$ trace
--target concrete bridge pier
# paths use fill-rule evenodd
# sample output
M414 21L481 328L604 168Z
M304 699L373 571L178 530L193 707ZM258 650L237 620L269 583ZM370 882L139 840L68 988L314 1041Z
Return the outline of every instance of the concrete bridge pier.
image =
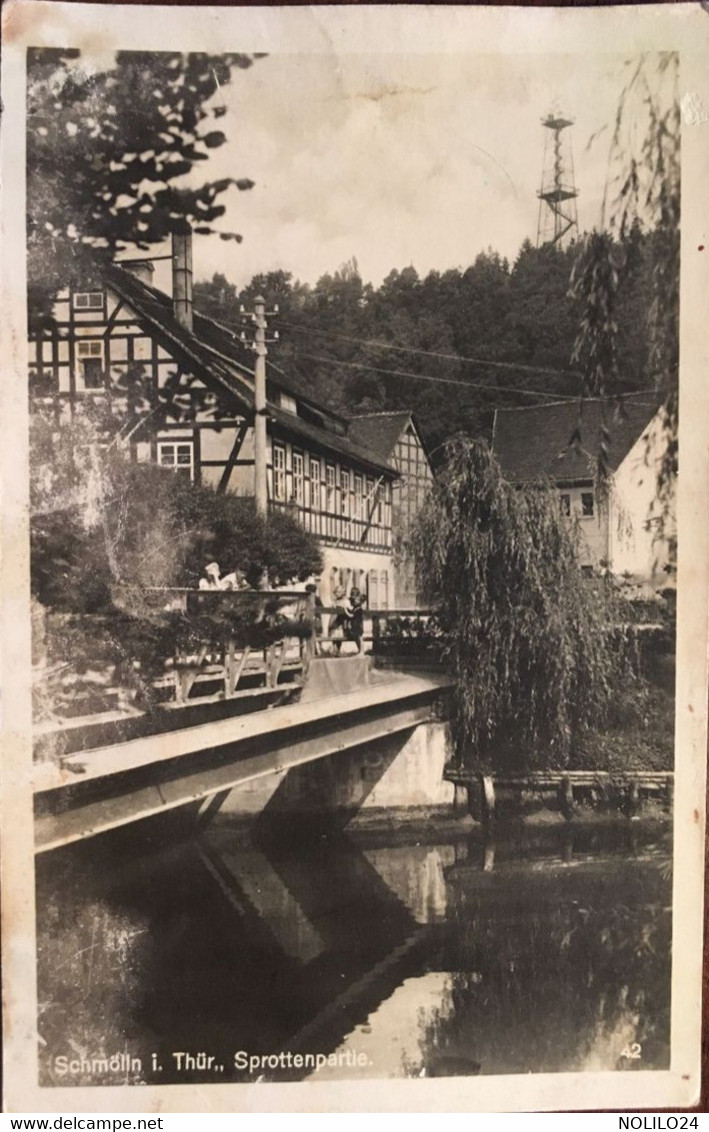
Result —
M423 816L435 812L450 814L456 792L455 785L444 780L444 770L450 756L450 738L448 724L431 721L340 751L329 758L296 766L287 771L236 786L221 803L219 813L234 818L257 818L258 831L264 835L274 832L283 835L290 824L301 833L305 829L314 836L326 830L342 829L354 821L387 815L392 821L417 814Z

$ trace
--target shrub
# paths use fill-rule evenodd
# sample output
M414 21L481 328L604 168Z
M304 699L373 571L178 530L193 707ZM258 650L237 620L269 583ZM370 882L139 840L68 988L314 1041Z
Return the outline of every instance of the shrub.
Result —
M33 470L31 541L32 593L48 608L70 612L107 612L121 602L120 594L136 586L196 586L207 562L218 561L224 573L239 568L254 587L265 571L272 585L303 579L321 570L321 556L315 540L289 515L277 512L265 519L257 514L253 499L222 493L155 465L129 462L113 445L101 448L91 441L83 422L62 432L48 461L45 426L39 423Z

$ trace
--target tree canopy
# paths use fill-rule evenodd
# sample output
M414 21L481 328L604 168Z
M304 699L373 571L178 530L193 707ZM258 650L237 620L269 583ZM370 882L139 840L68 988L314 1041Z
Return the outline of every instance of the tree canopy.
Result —
M227 140L223 131L213 126L227 111L217 92L231 81L233 70L250 67L257 55L119 51L103 71L75 49L36 49L28 53L27 205L28 265L32 309L43 309L59 283L81 266L83 250L111 253L127 246L147 249L187 223L200 235L214 232L214 222L226 212L221 199L228 189L248 190L254 183L244 175L196 184L189 175ZM241 239L237 233L219 232L221 239Z
M414 409L431 449L461 429L473 435L489 436L494 406L529 405L557 397L581 395L582 367L572 360L582 312L581 302L568 290L581 245L535 248L526 240L512 264L492 250L479 254L468 268L429 273L422 279L412 267L391 271L378 288L364 282L353 259L312 286L297 282L284 270L258 275L241 291L222 274L195 284L195 305L205 313L239 330L239 304L248 308L259 291L280 308L272 323L281 340L270 349L270 358L300 384L302 391L346 413L395 409ZM651 281L654 247L651 234L636 225L615 247L628 263L616 300L615 389L620 392L646 388L649 346L646 324L652 302Z

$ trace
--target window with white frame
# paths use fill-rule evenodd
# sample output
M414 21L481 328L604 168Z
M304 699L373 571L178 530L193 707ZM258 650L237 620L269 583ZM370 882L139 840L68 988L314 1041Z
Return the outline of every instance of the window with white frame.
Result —
M295 500L299 505L303 505L304 501L304 457L302 453L294 451L292 456L293 464L293 496Z
M375 610L380 608L379 591L379 574L377 570L373 569L369 571L367 590L367 604L369 608Z
M103 387L104 381L103 341L99 340L78 340L77 345L77 354L79 371L78 376L84 389L98 389Z
M314 510L320 510L320 483L321 475L320 460L310 456L310 463L311 501L311 508Z
M593 517L595 512L594 509L594 496L592 492L581 492L581 511L582 517Z
M342 515L346 517L350 516L350 472L342 469L341 474L341 494L342 492L341 507Z
M158 461L161 466L168 467L190 479L194 479L194 444L190 441L179 440L181 441L158 441Z
M273 496L276 501L286 501L286 452L283 446L273 444Z
M388 571L382 570L380 573L380 579L379 600L381 609L389 609L389 582Z
M335 467L331 465L326 465L326 510L333 513L335 506L335 498L336 476Z
M75 310L99 311L103 310L104 297L102 291L92 291L90 292L75 292L73 295L73 306Z
M566 517L570 517L571 513L571 498L569 493L560 493L560 506L561 514Z
M364 506L363 493L363 480L361 475L354 474L354 517L361 520L363 517Z

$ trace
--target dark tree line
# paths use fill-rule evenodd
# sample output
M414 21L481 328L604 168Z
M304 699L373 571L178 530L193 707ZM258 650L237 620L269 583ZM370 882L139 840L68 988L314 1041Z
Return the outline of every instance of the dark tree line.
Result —
M239 305L250 308L259 291L280 308L272 326L280 331L280 342L271 349L271 360L298 382L302 391L346 413L412 407L417 413L429 443L434 446L461 429L473 435L487 435L494 407L540 403L538 394L577 396L582 392L583 352L572 361L582 319L582 300L571 292L572 274L581 254L581 246L535 248L526 240L512 264L492 250L481 252L469 268L432 271L422 279L413 267L391 271L378 288L364 282L354 259L309 287L282 270L258 275L241 291L222 274L195 285L195 303L206 314L235 329L240 328ZM617 272L614 314L614 393L649 387L647 321L652 300L651 284L655 237L636 223L614 250Z

